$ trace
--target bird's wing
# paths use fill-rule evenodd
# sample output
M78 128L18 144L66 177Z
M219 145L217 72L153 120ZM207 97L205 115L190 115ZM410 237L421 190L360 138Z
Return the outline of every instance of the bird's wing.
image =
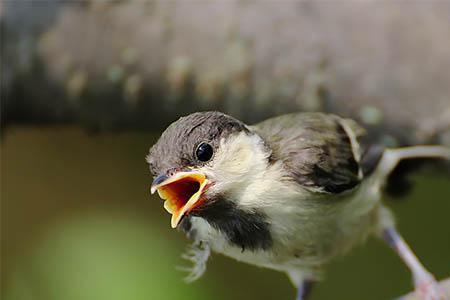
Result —
M286 169L296 182L307 188L318 192L329 193L339 193L353 188L359 184L363 176L360 164L361 153L359 147L358 139L365 131L353 121L348 119L344 119L334 115L319 113L296 113L269 119L250 127L263 138L272 151L272 158L283 162Z

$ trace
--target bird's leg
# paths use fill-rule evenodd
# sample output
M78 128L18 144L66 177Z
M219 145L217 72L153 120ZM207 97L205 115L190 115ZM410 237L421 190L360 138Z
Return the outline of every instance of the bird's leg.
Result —
M415 255L411 249L396 230L395 228L389 228L383 231L383 238L397 253L412 272L414 283L416 293L424 300L445 300L447 299L439 287L433 275L427 271Z
M302 271L294 269L287 271L287 274L289 278L293 284L297 289L297 293L296 300L303 300L307 299L307 298L310 293L315 282L316 281L310 278L313 278L309 276L305 276L305 275Z
M391 149L386 149L380 162L377 168L376 176L382 183L386 178L395 168L400 161L406 159L422 158L426 158L443 159L450 160L450 148L445 146L431 146L426 145L422 146L414 146L401 148Z
M311 291L314 284L314 281L305 279L298 285L297 292L296 300L306 300L310 294Z

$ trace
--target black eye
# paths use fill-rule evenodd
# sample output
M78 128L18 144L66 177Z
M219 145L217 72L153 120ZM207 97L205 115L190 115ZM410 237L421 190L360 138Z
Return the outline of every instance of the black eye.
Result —
M207 143L201 143L197 148L196 153L195 153L198 160L205 162L211 159L211 158L213 154L213 149L211 145Z

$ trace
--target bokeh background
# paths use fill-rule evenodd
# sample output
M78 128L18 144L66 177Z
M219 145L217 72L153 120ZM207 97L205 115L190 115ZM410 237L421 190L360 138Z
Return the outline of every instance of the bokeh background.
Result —
M371 141L391 146L421 143L450 143L450 2L343 1L338 3L317 1L286 2L248 1L88 1L4 0L0 2L1 54L1 139L0 143L1 207L1 297L6 300L167 299L294 299L295 292L285 275L239 263L219 255L212 255L205 276L193 284L183 283L184 273L175 268L189 264L180 258L189 243L181 233L171 229L161 200L149 194L151 179L144 157L165 126L183 114L199 110L218 109L251 123L273 115L294 111L328 111L355 118L369 129ZM414 184L410 195L401 199L385 199L397 215L399 229L428 268L440 279L450 276L450 168L444 166L440 171L426 167L411 177ZM323 282L315 288L311 299L391 299L411 290L411 279L407 269L390 249L377 240L369 240L367 244L331 264Z

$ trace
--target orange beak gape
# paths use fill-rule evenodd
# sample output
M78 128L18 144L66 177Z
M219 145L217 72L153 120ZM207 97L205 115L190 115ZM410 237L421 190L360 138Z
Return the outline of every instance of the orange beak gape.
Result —
M152 195L157 190L160 197L165 200L164 207L168 212L172 214L171 223L172 228L176 228L183 216L199 205L200 203L201 196L204 191L208 181L203 173L191 171L188 172L180 172L159 182L158 183L156 178L151 188Z

